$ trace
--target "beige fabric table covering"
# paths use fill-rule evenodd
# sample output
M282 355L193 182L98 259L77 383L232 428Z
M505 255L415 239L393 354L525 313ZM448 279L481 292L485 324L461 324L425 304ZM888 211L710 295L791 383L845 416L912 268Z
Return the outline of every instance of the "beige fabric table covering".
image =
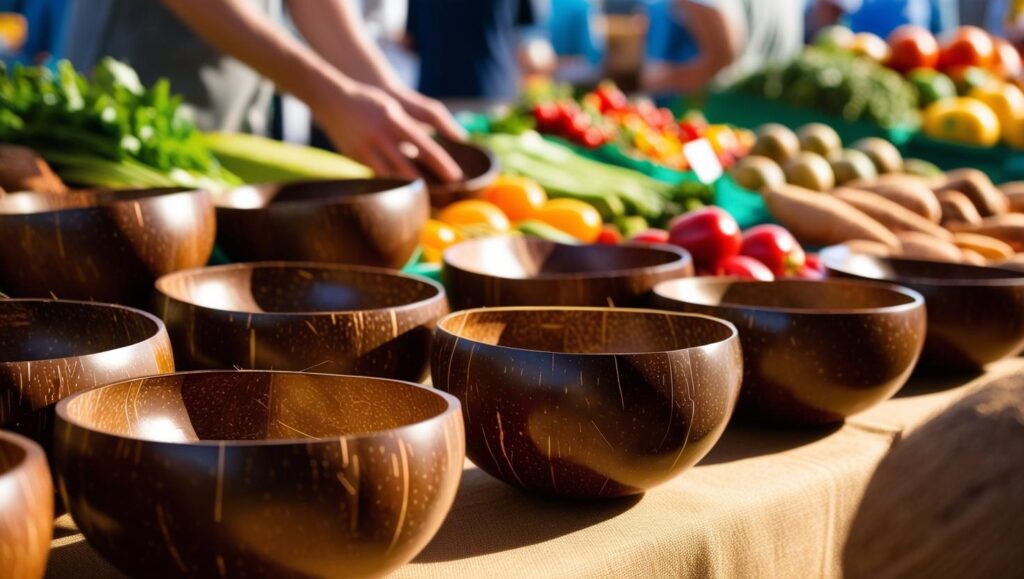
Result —
M1024 371L1024 359L1012 359L993 366L985 376L955 380L915 380L896 398L847 421L842 427L822 431L794 432L733 426L701 464L676 479L640 497L604 503L577 503L532 497L507 486L467 463L459 494L443 528L419 557L393 575L400 578L435 577L609 577L837 577L846 532L876 465L896 440L975 386L1005 374ZM66 515L58 521L47 576L58 579L122 577L118 572L97 557Z

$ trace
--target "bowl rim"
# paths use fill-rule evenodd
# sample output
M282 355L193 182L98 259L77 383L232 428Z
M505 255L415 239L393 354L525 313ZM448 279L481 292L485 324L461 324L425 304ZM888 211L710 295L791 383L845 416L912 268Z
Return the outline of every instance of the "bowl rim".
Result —
M158 302L169 300L203 311L250 316L295 317L327 317L360 313L383 312L398 312L417 309L439 301L447 301L447 294L443 285L426 277L378 267L306 261L259 261L255 262L242 262L210 266L204 266L172 272L159 277L153 284ZM383 307L360 309L281 312L255 312L217 308L213 308L182 299L169 293L160 284L175 277L184 277L201 272L254 269L261 268L301 269L322 269L339 271L350 271L362 274L377 274L405 279L423 284L435 290L435 294L427 298L391 307Z
M1024 286L1024 272L995 266L983 266L971 264L892 257L882 257L848 251L838 245L820 250L819 254L822 265L829 271L833 271L860 280L894 284L914 284L935 287L1007 287ZM1014 275L1004 277L982 278L949 278L916 276L873 278L858 273L845 266L846 258L855 256L882 262L922 264L935 267L953 266L960 268L979 270L993 270ZM847 253L840 255L840 250Z
M384 177L364 177L349 179L339 178L307 179L291 181L255 183L242 185L225 189L210 196L216 211L247 213L269 211L274 208L291 207L319 207L329 205L355 205L368 202L381 195L402 191L421 192L426 194L426 186L423 178L411 179ZM278 187L322 184L326 185L342 183L348 184L357 182L369 182L390 183L394 185L383 189L352 195L340 192L325 197L284 201L271 201L260 207L240 207L223 202L231 192L241 189L258 189L268 187Z
M739 339L739 332L735 325L727 320L707 314L661 310L649 308L599 307L587 306L504 306L500 307L485 307L460 310L448 314L437 320L436 333L443 333L457 341L462 340L485 347L506 350L575 357L579 356L594 357L659 355L676 352L693 351ZM477 313L508 312L522 312L547 311L559 312L579 311L649 315L664 317L697 318L722 326L731 333L721 340L711 341L694 346L663 350L655 350L635 352L561 352L508 346L497 344L490 344L461 336L449 331L443 327L443 323L458 316Z
M470 177L453 183L427 183L428 190L437 194L451 194L479 190L489 185L495 181L500 171L500 164L496 154L488 147L477 143L466 141L453 141L448 138L440 142L456 147L461 147L467 150L472 150L476 153L480 153L488 160L488 167L484 172L474 177Z
M9 299L0 299L0 308L6 303L69 304L109 310L122 310L132 315L140 316L155 324L155 331L143 339L116 348L101 350L85 354L52 358L46 358L34 360L0 360L0 368L20 366L26 364L50 364L90 358L94 356L106 355L112 352L124 351L160 339L162 335L167 336L167 330L162 319L149 312L136 308L119 304L78 300L34 298L13 298Z
M556 280L587 280L623 277L640 272L661 273L679 268L684 268L693 264L692 256L686 249L666 244L633 244L627 243L619 245L578 245L566 244L534 237L520 237L508 235L498 235L489 237L464 240L451 246L444 251L441 268L448 268L467 274L503 280L511 282L526 282ZM506 243L510 240L536 245L548 245L587 249L598 248L597 251L617 251L623 248L665 253L674 255L676 259L656 265L575 273L553 273L524 277L506 277L454 264L448 256L461 246L465 247L472 244L497 243Z
M12 480L25 470L31 467L33 463L47 464L45 454L41 446L36 442L20 434L6 430L0 430L0 442L10 444L22 450L24 454L19 461L6 471L0 471L0 484Z
M93 434L151 444L162 444L189 447L242 447L279 446L336 443L342 440L349 441L365 441L392 433L399 433L448 420L457 413L461 413L461 402L454 396L441 390L412 382L394 379L346 374L269 370L242 370L219 369L175 372L164 374L155 374L114 382L73 394L56 403L55 410L58 421ZM87 426L69 417L67 407L78 398L109 388L128 383L195 375L222 374L243 374L248 373L312 376L321 379L343 380L352 379L393 383L422 390L439 397L447 404L444 410L437 414L418 421L386 429L315 438L286 438L266 440L208 440L186 441L157 440L120 434Z
M913 289L888 281L861 279L825 279L821 280L783 279L771 281L747 280L743 279L711 276L698 276L700 277L682 278L659 282L652 290L654 296L658 299L682 303L699 307L727 311L743 311L781 313L792 315L821 316L833 316L842 315L847 316L881 314L897 314L925 308L926 302L922 294ZM733 284L761 285L779 287L783 285L806 285L807 287L838 286L842 285L874 288L911 298L909 302L887 306L864 308L804 308L788 306L767 306L729 302L721 302L717 304L707 304L664 294L664 290L671 284L684 285L698 285L712 282Z
M197 188L167 187L146 188L101 189L88 193L59 194L30 191L13 192L6 195L8 201L21 197L54 198L82 200L81 204L57 208L49 208L37 211L19 212L4 211L3 206L8 202L0 202L0 219L17 218L73 212L92 212L123 204L157 202L168 198L187 197L200 197L204 196L212 202L213 197L208 190ZM138 197L119 199L115 197L119 193L138 193Z

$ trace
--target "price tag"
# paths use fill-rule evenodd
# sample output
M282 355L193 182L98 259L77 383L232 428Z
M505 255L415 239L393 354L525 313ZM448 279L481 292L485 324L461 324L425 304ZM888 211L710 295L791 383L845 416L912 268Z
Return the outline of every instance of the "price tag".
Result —
M723 175L723 168L710 142L705 138L699 138L683 145L683 154L699 181L706 184L713 183Z

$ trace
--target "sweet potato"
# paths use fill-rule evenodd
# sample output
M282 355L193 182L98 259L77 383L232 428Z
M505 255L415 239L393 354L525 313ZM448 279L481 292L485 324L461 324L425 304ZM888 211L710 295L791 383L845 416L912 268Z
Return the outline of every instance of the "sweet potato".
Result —
M981 223L973 226L961 228L962 231L986 235L1000 240L1008 244L1016 251L1024 251L1024 214L1018 213L1010 213L1001 215L984 218Z
M1024 213L1024 181L1015 181L1002 184L999 188L1007 197L1010 205L1010 211Z
M880 257L889 257L894 253L891 247L877 241L859 240L846 241L843 245L847 247L851 253L863 254Z
M61 194L66 192L67 188L42 157L29 148L16 145L0 144L0 189L13 192L26 191Z
M986 266L990 261L981 254L971 249L962 249L961 252L962 256L961 259L961 263L972 265Z
M894 232L913 231L925 233L945 240L952 239L949 231L916 213L907 209L901 205L875 193L842 187L833 190L833 195L863 212L884 225Z
M941 192L937 194L942 211L941 225L947 228L960 225L977 225L981 223L982 219L975 206L966 195L957 191L950 190Z
M927 186L915 179L900 174L900 176L891 176L887 179L880 179L872 183L848 185L853 188L875 193L925 218L934 223L939 223L942 216L942 209L934 192ZM890 177L901 177L898 179L894 179Z
M985 173L976 169L958 169L946 173L947 181L935 189L936 193L953 190L965 194L973 203L982 217L1003 214L1009 212L1009 201L1006 195L996 187Z
M963 232L958 232L953 235L953 242L964 251L971 250L981 255L987 260L995 260L1000 261L1009 259L1014 256L1014 249L1008 244L998 239L985 235L975 233Z
M937 261L958 262L963 259L962 251L950 241L946 241L920 232L904 232L897 235L901 244L900 256L905 258Z
M764 191L763 197L768 208L779 223L788 229L802 242L812 245L823 246L837 244L854 239L876 241L894 249L900 248L899 240L882 224L850 205L831 195L819 193L795 185L784 185Z
M1019 253L1007 260L994 264L1002 268L1012 269L1020 271L1024 271L1024 253Z

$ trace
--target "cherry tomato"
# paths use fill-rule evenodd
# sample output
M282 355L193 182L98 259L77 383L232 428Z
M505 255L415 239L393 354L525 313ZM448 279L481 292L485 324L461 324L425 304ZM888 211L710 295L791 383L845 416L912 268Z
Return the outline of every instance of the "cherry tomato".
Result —
M671 225L669 239L671 243L687 249L690 253L698 270L705 272L713 272L722 260L738 254L742 241L740 229L734 218L726 211L717 207L706 207L685 214L675 219Z
M891 68L900 72L904 73L916 68L934 68L938 64L939 54L939 46L937 41L930 31L922 27L913 25L905 25L897 28L890 34L887 40L890 48L889 58L886 64Z
M695 123L688 120L684 120L679 123L680 137L684 142L689 142L701 138L703 128Z
M619 245L623 240L622 235L617 228L613 225L608 224L603 226L595 242L598 244L609 245Z
M1022 70L1022 61L1021 56L1017 49L1011 43L1004 39L999 38L995 39L996 51L993 66L994 71L1006 79L1014 79L1020 77Z
M604 132L596 127L590 127L584 131L581 143L588 148L596 148L602 145L607 141Z
M511 221L518 221L533 217L547 201L547 195L541 186L531 179L518 176L499 176L483 193L484 199L500 208Z
M628 104L628 100L624 93L613 83L607 82L600 85L595 93L599 100L600 104L600 109L602 113L610 111L619 111L625 108Z
M509 220L499 207L487 201L471 199L456 202L443 209L437 218L443 222L456 227L473 226L482 226L492 229L496 232L507 232L511 227Z
M744 233L739 255L755 258L763 264L776 276L782 276L801 269L806 261L804 250L790 232L781 226L770 224L765 224L752 227Z
M559 118L559 110L556 104L548 102L549 103L541 103L536 105L533 110L533 115L536 121L538 130L543 132L547 132L557 129Z
M440 262L445 249L457 243L463 239L462 234L452 226L438 220L430 219L425 224L420 234L420 243L423 247L424 254L424 258L427 262L436 263Z
M995 46L990 35L982 29L974 26L963 26L955 31L952 37L942 45L939 58L939 66L943 69L960 66L973 66L986 67L990 65L995 55Z
M585 243L593 243L600 234L603 223L599 212L592 206L580 200L564 198L550 200L540 209L535 218L563 231Z
M633 243L652 244L663 244L669 242L669 232L665 230L656 228L651 228L630 238L629 241Z
M716 268L716 275L752 280L763 281L774 281L775 277L772 273L764 264L753 258L741 255L733 255L722 260Z

